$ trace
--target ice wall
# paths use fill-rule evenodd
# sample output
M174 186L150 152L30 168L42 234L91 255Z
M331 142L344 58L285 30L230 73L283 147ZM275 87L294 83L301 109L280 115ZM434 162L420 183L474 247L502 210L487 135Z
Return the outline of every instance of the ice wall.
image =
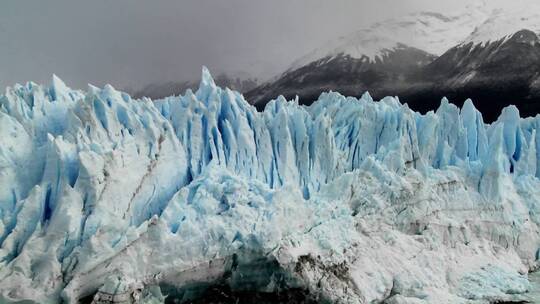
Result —
M337 183L351 174L370 173L381 183L390 176L394 179L414 171L424 179L456 170L479 199L497 205L508 199L508 183L538 183L540 155L536 130L540 127L540 116L522 119L514 106L507 107L495 123L486 125L470 100L460 109L444 100L438 110L424 115L414 112L392 96L375 103L367 93L359 99L344 96L334 92L322 94L317 102L308 107L280 98L270 101L263 112L258 112L237 92L217 87L207 69L203 69L199 91L154 101L148 99L136 100L108 85L102 89L90 86L87 91L71 90L56 76L49 88L31 83L8 88L0 100L0 282L18 282L0 287L4 299L67 298L91 291L92 287L72 287L80 274L89 272L105 261L120 255L147 230L149 223L159 223L171 234L183 234L182 243L199 233L194 227L215 232L207 243L195 243L204 238L191 238L190 249L177 253L186 264L196 255L206 257L213 247L227 246L211 238L221 235L255 248L277 246L284 235L301 228L293 225L277 231L269 226L255 227L264 213L268 226L274 213L282 224L289 217L303 217L300 210L309 213L319 207L299 205L296 211L273 202L274 196L286 189L290 196L289 203L314 201L329 194L328 185ZM240 204L253 208L232 219L217 216ZM27 288L11 289L20 284ZM538 208L529 204L526 208Z

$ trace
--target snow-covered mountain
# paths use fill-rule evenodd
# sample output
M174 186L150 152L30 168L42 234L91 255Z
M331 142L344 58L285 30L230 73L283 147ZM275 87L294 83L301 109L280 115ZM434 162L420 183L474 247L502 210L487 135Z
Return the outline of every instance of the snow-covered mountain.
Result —
M419 103L428 103L433 97L444 95L458 102L470 97L477 101L477 106L489 121L496 119L502 109L509 104L516 104L525 115L533 116L540 112L540 39L538 35L540 31L540 4L500 11L495 11L486 21L481 24L461 43L453 47L424 68L416 77L410 80L411 85L415 80L425 84L420 92L412 92L412 107L419 109Z
M515 104L526 116L533 116L540 113L540 73L540 39L537 34L529 30L522 30L494 41L486 40L476 43L469 42L457 46L451 49L427 66L414 78L409 81L411 88L409 98L411 107L422 110L422 103L429 106L423 110L432 109L433 105L429 100L435 97L445 96L459 103L469 97L473 98L478 101L477 106L489 121L496 119L504 107L510 104ZM424 84L419 91L412 84L416 81Z
M358 96L368 89L376 98L398 95L414 109L423 112L436 109L438 105L435 101L445 96L460 106L469 97L478 101L477 105L488 121L494 121L506 105L515 104L526 115L534 115L540 112L540 47L538 36L540 32L540 4L517 5L511 9L492 10L488 4L470 7L456 15L446 15L429 12L416 13L393 20L377 23L370 27L328 44L295 62L292 67L274 81L262 85L246 94L247 98L261 110L265 103L281 94L291 99L298 94L301 103L308 104L316 100L320 93L329 90L339 91L347 95ZM403 49L422 51L426 54L420 61L393 55ZM403 62L389 74L381 65L390 60ZM358 71L358 66L365 62L363 68Z
M333 56L329 56L287 73L272 83L264 84L245 94L247 98L260 109L262 110L268 101L282 94L287 98L293 98L299 94L303 103L309 103L317 99L321 92L333 90L337 90L346 95L354 96L369 89L376 96L380 96L391 90L399 88L408 88L405 81L419 72L421 68L433 61L436 57L422 50L401 44L397 44L392 50L388 49L371 58L366 55L359 58L343 53Z
M316 99L321 92L328 90L337 90L345 94L357 95L368 89L377 96L384 96L391 92L399 92L402 82L417 73L418 69L428 64L445 51L460 42L473 31L475 26L487 18L485 11L475 7L468 7L464 12L448 15L432 12L421 12L403 16L399 18L376 23L371 26L330 42L294 62L289 69L280 76L247 93L247 98L260 108L264 108L264 103L282 93L291 98L298 94L303 101L308 103ZM339 75L342 79L335 79Z
M464 10L458 13L445 15L441 13L427 11L414 13L400 17L375 23L366 29L362 29L327 43L294 62L287 71L292 71L319 60L328 57L332 58L338 56L343 55L358 59L365 58L374 62L377 58L382 59L388 52L406 45L434 55L440 55L450 48L461 42L480 24L487 19L488 14L485 8L474 6L469 6Z
M48 87L31 83L8 88L0 98L0 293L1 303L25 301L38 303L127 301L143 303L164 301L164 294L183 303L204 295L207 289L245 295L250 293L283 295L292 290L296 298L345 303L482 303L518 299L529 287L526 272L538 266L540 202L540 117L521 119L515 106L506 108L496 122L487 126L470 100L460 109L444 100L437 111L422 116L390 97L375 103L367 93L361 99L347 98L337 93L326 93L308 108L280 98L268 103L264 112L257 112L239 93L217 87L206 69L198 91L159 100L136 100L108 85L102 89L90 86L87 91L72 90L56 77Z

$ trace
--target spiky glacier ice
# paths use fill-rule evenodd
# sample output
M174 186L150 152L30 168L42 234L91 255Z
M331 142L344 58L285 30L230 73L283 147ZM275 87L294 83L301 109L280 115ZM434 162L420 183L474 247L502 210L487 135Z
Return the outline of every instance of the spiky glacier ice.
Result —
M390 96L375 103L367 93L361 99L347 98L337 93L325 93L310 108L279 98L268 103L264 112L257 112L239 93L216 87L206 68L198 92L159 100L134 100L110 86L101 89L90 86L86 92L69 89L55 76L49 88L30 83L9 88L0 100L0 302L33 301L38 303L75 302L88 295L117 293L120 298L163 299L160 293L188 298L205 284L225 284L234 290L254 289L264 292L293 288L303 289L313 297L337 303L479 303L507 299L528 289L526 272L535 267L539 243L540 155L539 138L540 117L521 119L515 106L506 108L496 123L487 125L469 100L461 110L444 100L436 112L420 115Z

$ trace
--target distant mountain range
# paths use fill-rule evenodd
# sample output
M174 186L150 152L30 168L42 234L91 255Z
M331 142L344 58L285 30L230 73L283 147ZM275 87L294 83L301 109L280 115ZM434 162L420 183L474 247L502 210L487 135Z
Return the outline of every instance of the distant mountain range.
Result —
M246 98L259 108L263 108L267 102L281 94L288 98L299 96L300 103L309 104L325 91L334 90L346 95L359 96L368 90L375 99L387 96L398 96L412 108L422 112L437 109L442 97L448 97L450 101L460 105L468 98L472 99L487 121L494 121L504 106L511 104L517 105L523 115L530 116L540 112L540 7L520 7L510 11L491 11L484 6L475 6L455 15L447 15L429 12L422 12L379 23L327 44L294 62L291 67L279 77L261 85L245 94Z
M158 99L170 96L182 94L188 89L196 90L199 86L200 80L194 80L192 81L170 82L150 84L139 90L134 90L126 89L131 95L136 98L148 97L154 99ZM226 87L244 93L254 89L259 83L258 79L244 73L237 73L233 75L223 73L214 78L216 84L222 87Z

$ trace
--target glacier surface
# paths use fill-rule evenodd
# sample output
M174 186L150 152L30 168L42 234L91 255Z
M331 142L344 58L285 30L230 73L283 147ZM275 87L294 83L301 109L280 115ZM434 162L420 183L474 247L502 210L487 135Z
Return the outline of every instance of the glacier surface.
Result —
M144 98L138 101L108 85L101 89L90 85L87 91L71 90L56 76L49 87L30 83L9 88L0 97L0 302L73 303L95 294L94 303L109 295L140 302L159 301L170 292L187 299L196 292L196 286L218 282L236 290L254 289L266 292L300 287L318 300L337 303L486 303L510 299L529 290L527 272L537 267L540 214L540 116L522 119L514 106L507 107L496 122L488 126L470 100L460 109L444 100L438 110L421 116L392 96L376 102L366 93L360 100L329 91L308 107L281 98L270 101L263 112L257 112L239 93L217 87L205 68L198 91L154 101Z

